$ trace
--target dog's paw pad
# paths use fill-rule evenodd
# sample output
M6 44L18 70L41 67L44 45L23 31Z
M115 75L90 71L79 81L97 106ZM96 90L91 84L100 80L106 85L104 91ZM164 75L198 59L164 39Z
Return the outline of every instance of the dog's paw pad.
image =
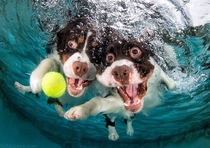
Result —
M64 116L66 119L74 121L75 120L79 119L83 120L87 118L88 117L88 113L85 113L85 112L82 107L75 107L66 112Z
M68 120L74 121L80 119L84 119L86 118L80 115L70 115L64 114L64 117Z
M71 111L67 111L64 115L64 119L65 118L68 120L74 120L74 116L71 116L73 115L69 112Z
M110 133L109 135L109 139L115 141L118 139L119 139L119 135L115 132L116 133Z
M82 115L73 115L73 118L76 119L82 119Z
M89 116L87 114L81 113L79 114L74 114L74 118L77 119L84 120Z
M114 126L108 126L108 129L109 133L108 138L111 140L116 141L119 137L118 132L117 134L116 130Z

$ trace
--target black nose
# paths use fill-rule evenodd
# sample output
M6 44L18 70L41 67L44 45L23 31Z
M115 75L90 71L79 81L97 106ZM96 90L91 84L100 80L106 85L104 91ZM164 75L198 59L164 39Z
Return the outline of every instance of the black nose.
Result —
M120 66L118 66L113 69L112 72L111 72L114 77L114 79L122 84L129 84L129 78L131 71L131 70L128 66L124 65Z

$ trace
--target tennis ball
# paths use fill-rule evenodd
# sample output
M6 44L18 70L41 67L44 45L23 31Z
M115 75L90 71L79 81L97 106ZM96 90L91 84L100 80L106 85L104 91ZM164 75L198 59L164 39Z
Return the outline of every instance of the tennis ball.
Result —
M46 73L42 79L42 84L41 82L42 88L42 89L47 96L53 98L58 98L62 96L65 92L66 88L66 83L64 78L61 73L55 72L49 72L47 73Z

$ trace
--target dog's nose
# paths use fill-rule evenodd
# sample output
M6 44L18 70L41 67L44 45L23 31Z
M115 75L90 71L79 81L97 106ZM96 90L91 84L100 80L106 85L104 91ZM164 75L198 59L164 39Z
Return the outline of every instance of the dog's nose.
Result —
M115 67L112 71L112 75L114 76L114 79L122 84L129 84L129 78L131 71L131 70L128 66L124 65L120 66Z
M87 72L88 71L88 67L87 63L76 61L71 65L73 66L73 70L75 74L76 75L80 77L84 76Z

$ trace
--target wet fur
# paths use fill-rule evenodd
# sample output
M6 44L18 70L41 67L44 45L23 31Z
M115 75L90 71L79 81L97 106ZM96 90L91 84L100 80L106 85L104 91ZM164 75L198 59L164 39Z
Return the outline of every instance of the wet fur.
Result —
M53 53L49 54L46 59L42 60L35 70L31 73L30 78L30 86L26 86L19 83L20 82L15 82L14 86L18 91L22 93L31 92L35 94L42 92L41 83L43 77L47 72L54 71L62 73L64 77L81 78L89 80L94 81L98 67L100 63L102 53L100 51L102 45L98 36L101 36L94 27L94 23L85 18L78 18L77 20L71 21L61 30L57 34L57 46ZM48 103L54 103L57 111L60 116L63 116L65 112L63 109L62 105L69 104L76 105L80 101L80 97L85 93L85 90L79 94L70 94L67 92L61 97L57 99L48 99ZM74 73L72 69L72 63L76 61L86 63L86 74L79 76L78 73ZM73 46L71 46L70 41L73 42ZM99 83L95 85L100 85Z
M132 136L134 132L132 125L133 118L135 114L139 112L143 109L144 110L150 110L156 106L160 103L158 87L161 82L165 84L169 90L173 90L176 86L174 81L166 75L158 65L152 58L153 54L150 50L146 43L141 43L134 40L124 40L120 37L118 40L110 44L106 49L104 55L102 59L103 64L102 68L98 71L97 78L102 84L110 88L110 95L106 97L96 97L85 103L81 105L73 107L65 113L64 117L69 120L85 119L90 116L94 116L100 113L106 114L111 122L114 123L117 116L121 116L127 120L127 128L126 130L128 135ZM133 81L129 81L129 83L134 83L144 81L144 78L147 79L147 91L144 97L144 101L141 108L137 112L133 112L125 109L124 102L117 89L115 88L124 85L115 80L116 79L112 76L111 72L115 67L121 65L126 65L132 67L137 72ZM133 60L129 55L129 48L135 46L136 46L142 49L142 59L138 58ZM114 126L112 125L108 125L109 136L108 136L110 140L117 140L119 137ZM115 54L115 60L111 64L106 62L106 55L111 52L111 53ZM110 68L112 70L105 71ZM114 67L112 64L114 63ZM141 76L141 78L137 77ZM127 83L127 81L124 82Z

